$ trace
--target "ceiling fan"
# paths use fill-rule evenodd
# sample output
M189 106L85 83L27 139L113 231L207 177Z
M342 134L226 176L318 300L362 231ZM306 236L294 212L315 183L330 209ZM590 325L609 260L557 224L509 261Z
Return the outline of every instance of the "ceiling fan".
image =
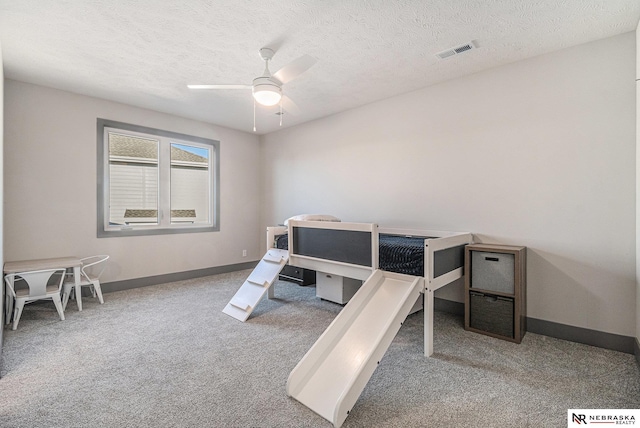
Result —
M275 50L265 47L259 50L260 57L265 61L265 68L263 74L253 80L252 84L191 84L186 86L191 89L251 89L254 100L254 132L255 130L255 102L265 106L273 106L280 103L280 124L282 124L282 109L284 103L284 108L287 112L295 114L298 109L294 102L286 96L283 96L282 91L283 85L294 79L314 65L317 60L309 55L304 55L284 66L272 74L269 69L269 62L275 54Z

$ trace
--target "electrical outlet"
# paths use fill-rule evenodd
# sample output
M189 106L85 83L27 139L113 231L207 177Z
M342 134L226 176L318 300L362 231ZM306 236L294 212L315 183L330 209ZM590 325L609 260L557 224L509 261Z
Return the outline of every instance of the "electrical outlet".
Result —
M246 250L242 250L242 257L246 257L247 255L247 250L245 249Z

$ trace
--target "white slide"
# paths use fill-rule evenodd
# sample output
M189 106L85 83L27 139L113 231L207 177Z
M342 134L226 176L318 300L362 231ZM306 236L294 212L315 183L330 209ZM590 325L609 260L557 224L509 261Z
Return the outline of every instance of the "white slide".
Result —
M287 394L302 403L321 416L333 423L334 427L340 427L365 387L370 378L424 288L424 278L376 270L352 298L289 375L287 383Z
M223 310L224 313L233 317L243 322L248 318L262 298L275 281L288 260L289 256L288 251L274 248L268 251Z

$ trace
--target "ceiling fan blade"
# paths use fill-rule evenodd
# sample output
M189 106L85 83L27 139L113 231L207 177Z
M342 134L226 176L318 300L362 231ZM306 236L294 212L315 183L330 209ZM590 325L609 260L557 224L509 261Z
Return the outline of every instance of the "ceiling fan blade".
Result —
M190 89L250 89L253 87L250 85L188 85L186 86Z
M304 55L286 65L281 68L272 75L276 79L283 84L288 82L294 79L314 65L317 61L315 58L309 55Z
M288 114L295 116L300 114L300 109L295 102L288 97L289 96L284 95L282 98L282 106L284 111Z

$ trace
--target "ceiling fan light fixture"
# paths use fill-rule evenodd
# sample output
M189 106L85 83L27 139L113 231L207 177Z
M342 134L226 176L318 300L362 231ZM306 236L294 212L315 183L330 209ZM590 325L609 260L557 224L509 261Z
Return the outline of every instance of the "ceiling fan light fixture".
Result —
M282 91L280 86L276 84L268 78L258 78L254 80L253 91L253 98L260 104L266 106L272 106L278 104L282 97Z

